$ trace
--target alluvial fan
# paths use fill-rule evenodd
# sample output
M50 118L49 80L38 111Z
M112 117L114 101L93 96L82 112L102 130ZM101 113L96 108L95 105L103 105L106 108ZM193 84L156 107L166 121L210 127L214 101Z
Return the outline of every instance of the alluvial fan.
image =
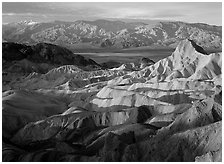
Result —
M115 162L150 161L166 162L177 161L183 162L194 161L222 161L222 85L221 81L222 53L215 53L209 54L193 41L187 39L181 41L170 56L155 63L151 61L143 66L136 66L132 64L124 64L117 68L107 69L87 70L72 64L67 60L68 64L64 64L55 68L49 63L45 67L39 63L33 64L35 55L30 57L31 61L23 58L19 59L14 66L6 67L3 73L11 73L12 80L8 80L7 75L3 76L3 86L4 90L2 98L3 109L2 113L3 143L2 148L3 161L111 161ZM57 61L62 61L63 57L57 56Z

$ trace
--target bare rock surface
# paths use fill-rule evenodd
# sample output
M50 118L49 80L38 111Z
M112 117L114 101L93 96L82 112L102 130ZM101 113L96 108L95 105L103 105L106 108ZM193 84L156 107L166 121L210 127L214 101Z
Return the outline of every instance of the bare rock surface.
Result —
M16 61L12 66L6 65L5 69L9 74L4 73L3 80L3 89L2 99L3 147L2 152L4 161L52 161L77 161L84 162L91 161L132 162L145 161L170 162L174 161L185 162L201 162L222 161L222 85L221 70L222 64L221 53L209 54L191 40L186 39L181 41L175 50L170 56L155 63L147 60L142 66L137 66L131 63L122 65L116 68L87 71L79 66L69 63L51 68L50 64L41 66L33 61L25 59L21 60L21 54L17 54ZM11 50L7 60L11 60ZM15 79L11 81L10 77Z

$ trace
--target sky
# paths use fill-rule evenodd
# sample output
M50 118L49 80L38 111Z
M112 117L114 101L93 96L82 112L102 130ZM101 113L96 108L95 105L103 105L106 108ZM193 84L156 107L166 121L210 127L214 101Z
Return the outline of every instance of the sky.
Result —
M66 21L87 20L105 19L109 18L126 19L140 19L159 20L182 21L192 23L205 23L213 25L222 25L222 3L220 2L155 2L88 2L2 2L2 21L5 25L5 23L15 22L27 20L31 20L39 22L48 22L58 20Z

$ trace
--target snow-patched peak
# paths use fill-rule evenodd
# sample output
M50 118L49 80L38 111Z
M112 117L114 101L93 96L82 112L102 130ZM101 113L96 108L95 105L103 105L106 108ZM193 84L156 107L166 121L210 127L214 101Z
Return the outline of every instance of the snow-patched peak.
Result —
M32 20L25 20L20 22L18 23L20 24L29 25L33 25L39 23Z

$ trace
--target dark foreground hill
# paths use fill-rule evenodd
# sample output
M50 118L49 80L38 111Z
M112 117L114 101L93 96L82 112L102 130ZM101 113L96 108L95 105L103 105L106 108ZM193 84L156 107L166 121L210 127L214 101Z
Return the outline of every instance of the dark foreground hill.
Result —
M4 42L6 43L2 43L2 56L3 60L8 61L12 61L26 59L32 62L37 63L44 63L62 65L67 65L71 64L83 67L90 65L95 66L99 65L94 61L90 59L88 59L80 55L74 54L69 50L65 48L55 45L47 43L39 43L34 45L28 46L29 45L20 44L9 42Z
M68 66L64 68L71 71L80 70L97 70L101 68L101 66L91 59L75 54L69 50L65 48L55 45L47 43L39 43L34 45L28 46L28 45L9 42L4 42L6 43L2 43L2 59L3 81L3 90L5 90L4 86L9 83L17 82L20 79L26 78L30 74L39 74L46 73L51 70L58 67L63 66Z

